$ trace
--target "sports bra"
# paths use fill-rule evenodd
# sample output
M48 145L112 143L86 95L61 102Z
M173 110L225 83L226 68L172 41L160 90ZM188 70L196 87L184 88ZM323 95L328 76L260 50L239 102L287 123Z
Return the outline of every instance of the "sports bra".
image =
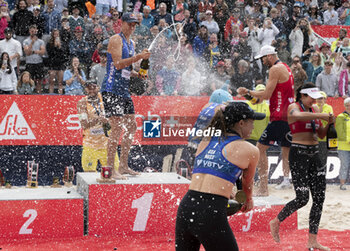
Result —
M242 173L242 169L234 164L227 160L222 153L223 149L227 144L242 138L238 136L229 136L224 140L220 137L212 137L207 147L196 157L194 165L193 173L201 173L210 174L214 176L219 177L233 183L235 183Z
M315 128L313 128L312 123L312 121L297 121L290 124L289 125L290 129L292 134L306 132L316 133L316 132L322 124L322 123L319 119L315 119L317 120L314 120L315 126ZM305 110L301 107L300 103L296 103L299 107L300 111L304 112L303 111ZM314 112L314 110L315 109L311 108L310 112Z

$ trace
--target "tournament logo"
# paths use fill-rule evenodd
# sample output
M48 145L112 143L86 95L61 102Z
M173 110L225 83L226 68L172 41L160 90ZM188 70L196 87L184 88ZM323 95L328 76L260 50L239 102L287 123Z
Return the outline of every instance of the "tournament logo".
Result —
M161 123L159 119L155 120L147 120L143 121L143 138L160 138L161 136Z

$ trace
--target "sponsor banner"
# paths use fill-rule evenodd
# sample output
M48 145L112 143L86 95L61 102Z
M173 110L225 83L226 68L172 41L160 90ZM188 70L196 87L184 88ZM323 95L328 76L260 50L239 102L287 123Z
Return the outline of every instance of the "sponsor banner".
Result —
M2 95L0 110L0 145L82 145L82 129L78 118L76 105L81 96L41 95ZM194 132L191 129L201 109L208 101L210 97L158 96L137 96L132 98L135 106L137 129L133 144L136 145L183 145L187 144L187 137ZM328 98L327 103L333 106L334 112L337 115L343 111L343 98L336 99ZM204 132L202 132L193 136L197 136L215 135L216 131Z
M313 26L312 27L313 31L317 33L319 35L324 38L328 41L331 42L338 38L339 32L340 29L343 28L347 30L347 31L349 35L350 30L350 26L346 26L336 25L337 26L329 25L315 25Z

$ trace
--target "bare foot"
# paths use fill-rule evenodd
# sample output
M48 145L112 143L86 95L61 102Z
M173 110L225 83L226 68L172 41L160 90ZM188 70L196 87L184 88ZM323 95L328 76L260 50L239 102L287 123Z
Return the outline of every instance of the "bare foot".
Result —
M127 180L127 177L124 176L120 173L116 171L113 171L111 178L113 179L120 180Z
M275 241L275 242L279 243L280 242L279 231L279 227L280 223L278 219L276 218L271 221L270 222L270 232L272 236Z
M118 169L120 174L128 174L133 176L140 175L140 173L132 170L133 169L127 168L126 169L124 168L119 167L119 169Z
M309 250L313 250L316 249L330 251L330 248L323 246L319 243L318 242L314 243L310 243L310 241L307 245L307 247Z

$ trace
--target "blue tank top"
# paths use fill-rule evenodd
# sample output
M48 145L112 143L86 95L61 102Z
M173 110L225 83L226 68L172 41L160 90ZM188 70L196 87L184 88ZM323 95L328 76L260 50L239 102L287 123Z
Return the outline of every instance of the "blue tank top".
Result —
M130 83L130 74L132 70L132 66L131 65L127 67L120 70L116 69L113 62L112 56L108 51L107 56L106 74L101 87L101 92L109 92L113 93L118 96L125 97L130 97L129 85ZM122 59L131 58L135 53L133 41L131 39L129 45L123 33L117 35L119 35L122 39L123 44L122 47Z
M220 104L216 103L213 103L201 111L196 121L194 127L196 132L199 129L203 130L204 129L208 126L215 113L215 108ZM190 135L188 139L188 140L191 144L195 144L197 146L200 142L202 138L200 137L195 137L191 135Z
M206 148L196 157L194 165L193 173L201 173L210 174L221 178L231 182L235 183L242 173L242 169L227 160L222 153L223 149L227 144L242 138L238 136L229 136L224 140L218 137L212 137L210 142Z

